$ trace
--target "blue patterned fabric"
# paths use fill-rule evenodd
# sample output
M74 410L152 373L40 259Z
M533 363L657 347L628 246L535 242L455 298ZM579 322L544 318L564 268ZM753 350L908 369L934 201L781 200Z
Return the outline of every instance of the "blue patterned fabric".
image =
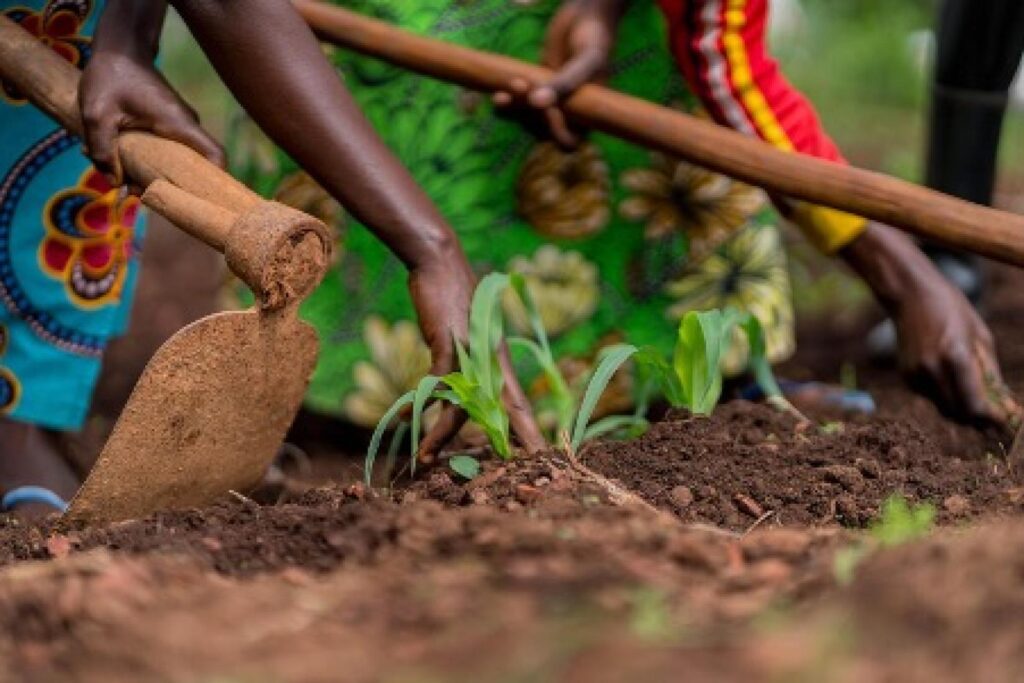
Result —
M87 413L106 344L126 328L136 278L141 228L135 227L139 204L135 197L124 197L81 155L81 143L26 101L10 84L0 82L0 415L59 430L79 429ZM102 0L0 0L0 11L70 62L81 68L89 58L91 36L102 7Z

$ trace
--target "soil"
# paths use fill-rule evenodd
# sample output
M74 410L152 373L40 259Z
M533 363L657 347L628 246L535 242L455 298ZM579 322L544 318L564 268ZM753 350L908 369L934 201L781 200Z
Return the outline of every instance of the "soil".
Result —
M658 423L642 438L626 443L603 442L583 454L594 470L620 481L657 506L674 511L684 522L705 522L740 531L768 513L774 525L822 526L834 523L850 527L863 527L876 518L882 501L896 493L915 503L929 502L938 508L940 522L955 523L983 514L1022 512L1024 471L1012 469L1004 458L982 450L962 451L938 440L916 422L883 417L832 424L830 429L800 429L792 418L761 405L732 401L709 418L698 417Z
M859 382L874 392L881 410L872 418L829 417L825 427L806 427L765 407L741 402L725 404L710 419L671 414L638 440L590 444L574 459L558 453L506 463L486 459L482 474L469 483L441 466L394 491L371 491L358 482L358 462L337 451L361 452L361 436L304 417L294 433L314 459L301 478L322 486L293 485L278 496L232 497L217 505L104 527L66 528L52 520L30 524L7 517L0 528L0 681L490 681L665 681L686 680L1013 681L1024 678L1024 474L1010 467L992 438L946 420L926 401L903 389L893 371L870 364L860 348L867 319L857 328L815 329L786 373L833 380L844 363L857 365ZM1024 344L1014 337L1024 317L1024 276L998 270L988 308L1008 378L1018 392L1024 391ZM937 508L939 528L922 540L884 549L862 531L894 493ZM837 580L836 556L860 547L863 557L847 586Z

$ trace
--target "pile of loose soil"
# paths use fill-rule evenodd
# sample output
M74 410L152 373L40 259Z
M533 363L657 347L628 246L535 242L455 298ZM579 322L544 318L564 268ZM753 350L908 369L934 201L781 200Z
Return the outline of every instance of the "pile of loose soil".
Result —
M1013 470L1004 458L981 452L954 455L947 453L933 435L911 422L881 417L841 425L834 430L803 429L789 416L762 405L736 402L722 406L713 416L666 420L653 426L645 436L627 443L604 442L584 451L585 461L595 470L618 481L657 506L675 513L684 521L716 524L735 530L743 530L769 512L772 524L815 526L834 524L860 528L877 517L882 501L896 493L912 501L934 503L943 523L962 521L984 514L1018 512L1024 509L1024 472Z

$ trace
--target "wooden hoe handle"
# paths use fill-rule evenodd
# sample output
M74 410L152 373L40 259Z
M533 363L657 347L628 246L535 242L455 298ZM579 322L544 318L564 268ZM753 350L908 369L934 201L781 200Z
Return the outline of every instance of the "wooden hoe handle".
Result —
M194 151L181 144L145 133L127 132L118 137L118 157L126 175L146 190L142 201L212 247L224 253L232 270L257 294L263 308L278 308L309 293L325 272L332 244L326 227L314 218L276 203L266 201ZM68 131L81 137L83 129L78 103L79 71L12 21L0 15L0 76Z
M879 221L951 247L967 250L1018 266L1024 266L1024 217L974 204L882 174L779 150L764 142L707 121L596 85L585 85L563 104L572 119L586 126L698 164L778 194L828 206ZM313 0L293 0L297 9L322 40L360 52L418 73L483 92L505 91L514 76L538 83L551 78L552 72L544 67L412 34L386 23Z

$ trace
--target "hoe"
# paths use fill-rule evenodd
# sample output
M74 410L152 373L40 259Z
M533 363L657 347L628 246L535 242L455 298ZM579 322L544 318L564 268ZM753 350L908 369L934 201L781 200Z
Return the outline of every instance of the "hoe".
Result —
M597 85L585 85L562 104L570 118L584 126L670 154L767 190L774 195L800 199L883 222L916 235L953 248L962 249L1017 266L1024 266L1024 217L970 203L889 176L782 151L756 139L683 113ZM418 35L317 0L294 0L293 4L321 40L370 56L417 73L486 93L507 90L513 78L536 83L547 81L554 74L544 67Z
M119 140L120 161L127 177L145 190L141 201L182 229L223 253L230 269L255 293L257 303L252 309L211 315L180 330L158 350L144 371L112 433L66 515L69 520L93 523L135 518L161 509L189 507L208 503L233 490L243 491L257 484L272 461L300 404L316 360L318 344L314 330L297 318L299 301L316 287L328 266L331 243L326 226L309 216L279 204L265 201L190 149L146 134L126 133ZM79 71L6 18L0 17L0 75L73 135L82 131L77 102Z
M790 197L833 208L892 225L914 235L956 249L965 250L1019 267L1024 266L1024 216L974 204L886 175L783 151L759 140L687 114L590 83L579 89L560 106L576 123L685 160L763 188L773 196ZM293 0L293 4L320 39L423 75L487 94L507 90L511 81L517 78L534 83L546 82L554 72L538 65L417 35L384 23L318 0ZM1024 463L1024 429L1019 430L1009 456L1012 463ZM1019 427L1021 415L1011 416L1009 428Z

